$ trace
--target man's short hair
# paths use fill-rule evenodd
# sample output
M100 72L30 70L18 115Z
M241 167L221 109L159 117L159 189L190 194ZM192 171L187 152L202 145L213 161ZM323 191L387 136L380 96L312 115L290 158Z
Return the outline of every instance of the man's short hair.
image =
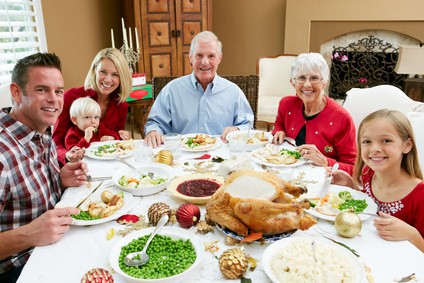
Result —
M31 68L36 67L49 67L58 69L60 72L62 71L60 58L54 53L43 53L39 52L34 54L33 54L18 60L12 72L12 82L16 83L20 88L24 89L28 81L28 73Z

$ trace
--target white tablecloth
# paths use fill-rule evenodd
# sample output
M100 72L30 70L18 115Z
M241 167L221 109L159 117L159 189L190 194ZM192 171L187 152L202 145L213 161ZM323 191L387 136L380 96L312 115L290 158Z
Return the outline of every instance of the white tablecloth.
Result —
M52 245L35 248L18 281L21 283L80 282L84 273L93 268L101 267L110 270L108 260L109 252L113 246L122 236L116 235L110 240L106 240L106 235L110 228L121 230L125 228L115 221L93 226L72 226L63 239ZM360 261L370 267L372 275L376 282L389 282L406 276L415 273L419 281L424 281L424 254L408 242L404 241L396 242L389 242L380 238L373 227L371 219L364 222L360 235L351 239L342 238L337 235L332 223L321 220L314 226L307 231L297 231L292 237L300 235L314 235L319 237L325 235L343 243L356 250L360 255ZM204 242L218 241L220 250L213 255L206 251L198 269L184 282L227 282L219 270L217 257L224 251L232 247L224 245L225 235L216 229L213 233L203 234L194 234ZM292 169L281 169L282 175L292 174L292 177L304 176L303 180L317 182L308 184L308 190L315 193L323 185L324 169L308 164ZM175 209L184 202L174 198L170 198L166 190L157 194L144 197L136 197L136 203L130 212L134 214L146 214L150 205L159 201L165 202ZM258 267L253 271L246 272L245 277L251 278L253 282L270 282L262 268L261 261L262 254L268 244L261 245L255 243L244 245L246 253L258 260ZM114 161L105 161L86 159L92 176L111 176L116 169L125 166ZM182 170L184 160L202 155L203 153L183 153L181 158L174 167L176 175L189 173ZM210 152L211 156L218 156L226 158L230 156L227 146L223 145L219 148ZM65 199L81 192L82 188L69 188L64 196ZM112 273L116 283L124 282L123 278L116 273ZM111 181L106 181L103 186L111 185ZM206 209L201 206L202 217ZM259 170L263 170L260 166L254 165ZM128 161L134 161L130 157ZM194 226L191 230L195 231Z

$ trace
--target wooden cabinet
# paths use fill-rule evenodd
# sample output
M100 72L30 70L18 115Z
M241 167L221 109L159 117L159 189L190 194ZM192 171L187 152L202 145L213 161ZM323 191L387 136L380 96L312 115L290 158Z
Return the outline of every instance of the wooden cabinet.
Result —
M424 102L424 79L420 78L408 78L404 80L404 84L405 92L410 98L417 101Z
M188 56L191 41L194 36L201 31L206 30L211 30L211 24L212 0L123 0L123 10L126 26L136 26L139 33L141 52L140 60L138 64L138 71L146 74L146 79L150 82L153 76L180 76L192 72Z

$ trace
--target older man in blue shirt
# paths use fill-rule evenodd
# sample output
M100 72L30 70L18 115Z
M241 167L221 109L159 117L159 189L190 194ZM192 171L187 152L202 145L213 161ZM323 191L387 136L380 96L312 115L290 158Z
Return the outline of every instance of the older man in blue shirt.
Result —
M239 87L235 84L217 75L216 71L222 59L222 44L212 32L205 31L196 35L191 42L190 59L193 69L193 73L173 80L164 87L158 96L149 114L145 128L146 135L145 140L154 147L160 146L163 141L163 135L171 132L183 134L192 133L204 133L214 135L221 135L222 140L226 141L226 136L229 132L241 129L247 129L253 122L254 116L251 108L245 96Z

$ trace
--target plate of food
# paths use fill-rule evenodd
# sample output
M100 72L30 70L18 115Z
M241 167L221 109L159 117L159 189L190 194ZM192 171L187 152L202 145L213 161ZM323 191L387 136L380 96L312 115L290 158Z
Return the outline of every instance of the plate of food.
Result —
M107 222L118 219L121 216L127 213L132 208L134 201L133 196L129 193L112 188L106 188L104 189L100 188L79 206L80 213L72 216L74 219L73 225L80 226L85 226L101 224ZM88 191L84 194L79 194L69 198L61 200L56 206L57 207L77 206L79 202L83 200L89 193Z
M184 135L181 142L181 146L182 150L186 151L195 152L206 151L215 149L222 145L222 140L218 137L214 137L210 135L204 134L186 134L188 135Z
M256 162L263 165L277 167L296 167L305 164L307 160L302 158L298 151L289 149L271 144L266 144L265 146L257 149L251 152L252 159Z
M173 180L167 189L170 195L183 200L189 202L197 204L205 204L209 201L211 197L222 184L224 182L224 178L216 175L210 174L190 174L181 176Z
M273 137L271 133L257 130L253 130L249 132L249 137L247 137L247 131L236 131L230 132L227 136L227 140L234 139L241 139L246 140L246 151L251 151L255 150L264 146L272 141Z
M366 212L364 213L376 214L378 208L376 203L366 194L352 189L348 187L335 185L331 185L328 194L321 198L318 197L314 198L307 198L311 206L306 212L318 218L330 221L335 221L336 216L343 210L352 210L356 213ZM366 214L357 214L363 221L373 216Z
M293 236L273 243L266 248L262 256L262 262L265 272L272 282L293 282L297 279L301 278L303 282L327 282L330 277L333 282L366 282L366 275L362 264L358 258L347 249L327 239L319 237L313 237Z
M138 171L128 167L123 168L115 172L112 178L113 183L119 188L132 194L132 195L139 196L151 195L160 192L168 186L173 176L172 167L164 164L156 163L145 163L136 167Z
M281 233L270 235L264 235L259 239L254 241L254 242L261 243L272 243L280 240L284 238L292 236L296 231L297 230L294 230L283 233ZM225 228L221 227L218 223L218 225L216 225L217 229L223 233L224 234L234 239L241 241L245 239L247 237L242 236L231 230L227 228Z
M121 141L112 141L97 143L93 143L85 152L85 156L93 159L106 160L113 160L115 156L118 156L124 158L128 157L133 155L134 146L134 142L131 138L131 140Z

